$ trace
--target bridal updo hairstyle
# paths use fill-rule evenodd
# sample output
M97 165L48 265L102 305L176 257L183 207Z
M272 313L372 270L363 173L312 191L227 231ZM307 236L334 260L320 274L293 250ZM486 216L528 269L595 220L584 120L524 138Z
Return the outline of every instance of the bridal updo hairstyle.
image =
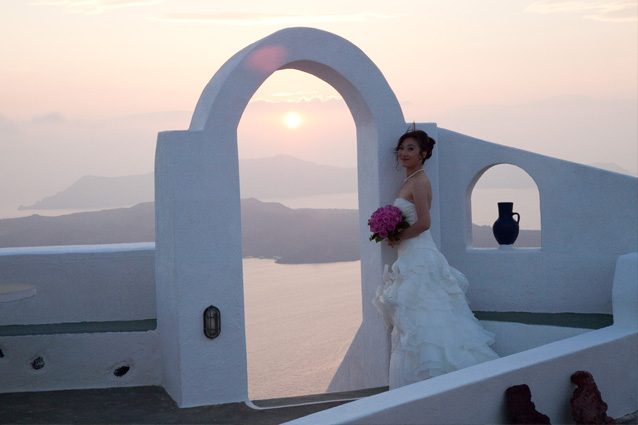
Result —
M432 156L432 152L435 144L435 140L428 136L426 132L422 130L416 130L413 125L410 129L399 138L397 145L394 150L395 154L399 154L398 153L399 148L405 139L411 138L415 139L419 146L421 152L425 152L426 155L422 162L423 163Z

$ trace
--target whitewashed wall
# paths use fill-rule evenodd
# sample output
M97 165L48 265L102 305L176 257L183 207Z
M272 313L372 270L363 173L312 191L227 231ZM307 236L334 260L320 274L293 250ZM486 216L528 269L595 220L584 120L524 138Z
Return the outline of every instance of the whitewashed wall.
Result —
M591 373L608 407L607 415L617 418L638 410L638 359L635 354L638 350L638 253L634 252L617 258L613 283L613 303L614 325L544 345L525 351L380 394L288 422L289 425L320 424L441 424L512 423L507 415L505 392L509 386L526 384L530 387L537 410L549 416L552 423L573 423L569 401L576 387L570 381L570 376L581 369Z
M142 244L43 247L0 249L0 283L17 282L35 284L38 292L32 297L0 304L0 334L8 329L15 330L17 324L22 336L0 336L0 349L4 355L0 359L0 392L29 391L148 385L159 385L163 382L157 330L131 332L121 328L119 332L97 332L93 323L126 322L155 319L154 245ZM499 353L510 354L585 332L581 329L526 325L511 323L485 322L485 326L497 334ZM45 368L34 370L30 363L38 357L43 357ZM131 371L119 378L113 374L120 366L129 366ZM85 324L81 333L70 333L69 325ZM365 369L352 368L345 376L356 375L357 370L365 374ZM57 326L53 334L42 334L51 331L46 325Z
M153 243L14 248L0 248L0 283L23 283L36 285L36 296L17 301L0 304L0 325L20 325L57 323L155 319L155 251Z
M0 393L62 390L73 389L102 388L161 385L162 380L157 335L155 330L142 332L119 332L10 336L0 336L0 347L4 355L0 359ZM127 372L119 377L116 372L124 366ZM34 368L33 362L40 358L42 367Z
M615 264L618 256L638 250L638 179L628 176L487 142L440 128L438 134L440 184L441 248L450 263L468 276L471 284L468 293L473 309L485 311L604 313L611 313L611 291ZM520 167L532 177L538 186L540 200L542 240L540 249L487 250L471 248L471 190L478 179L489 166L506 162Z
M36 285L36 296L0 304L0 392L34 391L150 385L160 385L161 375L157 335L154 329L130 332L129 323L142 321L145 327L153 328L146 323L155 320L154 243L16 248L0 248L0 283L23 283ZM117 377L115 371L123 367L128 368L125 374ZM37 368L32 364L37 358L41 363ZM104 332L104 325L114 331Z
M434 194L432 233L450 264L465 273L471 283L467 293L471 308L476 311L527 313L611 313L612 284L617 256L638 250L638 195L638 179L632 177L495 144L440 128L433 124L416 124L437 140L432 158L426 162L425 169L432 182ZM474 185L488 168L501 163L516 165L528 173L538 185L541 206L542 246L538 249L474 249L471 245L471 196ZM586 330L553 326L539 326L510 323L486 323L487 327L508 340L494 345L501 355L507 355L518 350L538 346L544 338L546 344ZM360 330L330 386L331 391L347 390L365 387L366 382L360 377L366 373L367 357L378 355L375 351L360 349L365 334ZM371 306L371 295L364 292L363 307ZM364 308L364 328L367 315L379 315L375 310ZM517 339L523 335L530 340Z

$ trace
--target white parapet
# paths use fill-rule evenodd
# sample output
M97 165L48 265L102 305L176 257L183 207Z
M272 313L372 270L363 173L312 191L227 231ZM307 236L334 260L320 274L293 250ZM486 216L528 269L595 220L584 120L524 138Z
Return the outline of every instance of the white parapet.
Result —
M613 417L619 417L637 410L638 390L635 384L638 377L635 354L638 344L638 335L634 329L611 326L472 367L373 396L288 422L287 425L385 424L390 423L413 424L502 424L511 423L506 412L505 392L508 387L525 384L530 387L537 410L549 416L552 423L572 423L569 401L575 387L570 381L570 376L579 369L591 372L604 399L609 405L608 414Z
M624 326L636 329L638 326L638 251L619 257L616 266L614 277L614 283L612 293L613 304L614 324L618 326Z
M155 320L155 284L154 279L155 243L128 244L11 248L0 249L0 285L26 285L35 288L35 295L25 298L11 300L0 303L0 393L150 385L160 385L162 380Z
M525 384L530 387L537 410L549 416L552 423L569 423L573 422L569 401L576 386L569 381L574 371L585 370L592 374L604 400L608 405L608 416L620 417L638 410L638 357L638 278L638 252L621 256L618 260L613 285L614 325L558 341L394 390L291 421L287 425L392 423L413 424L437 424L448 423L463 424L486 423L494 424L511 423L506 413L505 391L511 386Z

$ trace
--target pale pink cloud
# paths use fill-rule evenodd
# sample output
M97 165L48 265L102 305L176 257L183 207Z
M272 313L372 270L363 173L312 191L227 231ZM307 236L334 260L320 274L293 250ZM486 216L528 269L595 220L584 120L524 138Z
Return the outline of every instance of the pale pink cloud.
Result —
M65 8L68 13L75 13L91 15L94 14L99 14L110 10L128 7L156 5L163 2L165 0L39 0L32 3L33 5L52 6L61 6Z
M24 66L18 66L4 65L0 65L0 71L20 72L29 72L31 68Z
M638 11L635 0L540 0L528 6L524 11L544 14L561 13L576 13L580 14L582 18L601 21L614 22L634 22L638 21Z
M65 122L68 120L61 113L57 112L51 112L43 114L33 116L30 123L39 124L60 124Z
M307 91L283 92L276 92L266 96L257 96L250 101L255 102L260 101L270 103L296 103L317 101L324 102L335 100L343 100L339 95L327 95L315 90L309 90Z
M375 20L396 18L402 15L398 14L385 14L366 12L338 14L282 14L231 12L224 12L222 13L172 13L157 16L151 19L160 21L173 22L199 22L232 25L296 25L326 23L334 23L365 22Z

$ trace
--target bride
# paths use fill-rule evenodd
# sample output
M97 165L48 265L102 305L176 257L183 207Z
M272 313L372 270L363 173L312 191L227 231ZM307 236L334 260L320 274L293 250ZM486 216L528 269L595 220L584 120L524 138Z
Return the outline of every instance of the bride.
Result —
M384 284L378 290L373 302L382 315L391 332L392 349L390 358L389 379L390 389L396 388L486 361L498 358L497 354L488 346L494 342L493 335L482 328L470 309L465 294L469 283L463 274L449 265L444 257L438 250L429 231L431 225L430 208L432 201L432 190L430 182L422 167L425 160L431 156L435 141L423 131L413 129L400 137L396 149L397 159L406 171L406 177L394 205L400 209L411 226L399 232L399 240L388 244L398 248L398 258L391 268L384 271Z

